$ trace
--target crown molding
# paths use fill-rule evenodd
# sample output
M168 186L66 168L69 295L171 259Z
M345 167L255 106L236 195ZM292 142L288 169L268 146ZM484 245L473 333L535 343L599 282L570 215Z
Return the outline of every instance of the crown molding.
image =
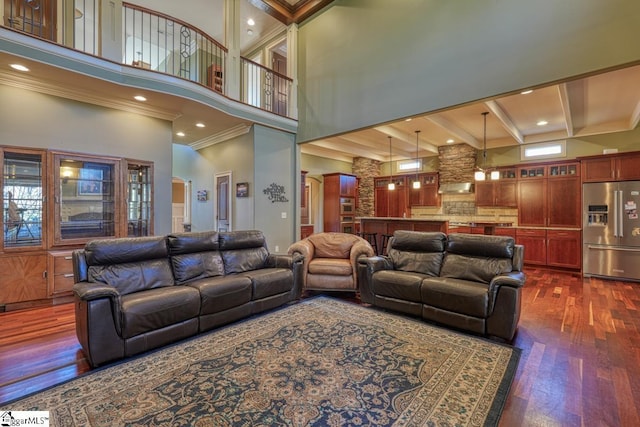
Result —
M197 151L198 150L217 144L248 133L251 129L251 125L241 124L210 136L201 140L188 144L188 146Z

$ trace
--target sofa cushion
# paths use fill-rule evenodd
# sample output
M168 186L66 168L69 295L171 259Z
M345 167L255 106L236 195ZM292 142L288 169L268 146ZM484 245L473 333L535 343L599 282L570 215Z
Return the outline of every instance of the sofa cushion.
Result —
M353 274L353 270L352 265L349 259L335 258L314 258L309 262L308 271L309 274L323 274L336 275L349 276Z
M256 300L288 292L292 290L293 282L293 273L291 269L277 268L263 268L265 269L253 270L240 274L251 279L253 290L252 299Z
M452 253L447 253L444 260L440 273L441 277L455 278L479 282L488 284L495 276L512 271L512 264L510 259L498 258L490 258L474 256L459 255Z
M197 317L200 310L200 294L196 289L186 286L173 286L168 288L154 289L132 293L122 297L122 338L130 338L140 334L155 330Z
M120 295L124 295L140 291L174 285L174 279L168 258L159 259L120 264L110 265L99 265L89 266L87 273L89 282L94 282L103 283L112 286L117 289Z
M189 254L175 255L171 257L171 262L173 269L175 279L177 284L183 284L193 280L210 277L220 276L224 274L224 264L220 252L216 251L200 252Z
M255 230L245 231L225 232L219 233L220 241L220 247L224 264L225 274L239 273L259 269L264 267L269 254L266 245L266 241L262 232Z
M445 310L470 316L481 318L486 318L489 314L489 300L488 285L474 281L446 278L427 278L422 282L421 293L421 297L424 304Z
M390 242L388 250L388 255L394 265L394 269L409 272L417 272L425 274L429 276L438 276L440 272L440 267L443 259L446 240L446 234L438 232L423 232L403 231L396 231Z
M98 239L88 242L85 246L85 255L88 266L122 264L156 259L167 258L168 256L167 239L163 236L153 236L149 237L122 238L116 239Z
M372 285L374 294L404 300L415 302L421 302L421 285L423 280L429 276L415 272L404 272L389 270L382 270L374 273L372 280Z
M504 258L513 259L515 243L513 237L502 236L477 235L452 233L448 237L446 245L446 252L460 255L481 256L489 258Z
M316 274L308 274L306 278L305 288L315 290L328 290L332 291L339 290L356 290L356 283L354 283L353 277L350 275Z
M204 252L219 251L219 233L215 231L206 231L204 232L195 232L175 233L167 236L167 242L170 255L189 254L200 252Z
M195 288L200 292L201 298L201 303L200 314L205 315L219 312L248 303L252 298L252 282L250 278L238 275L224 276L212 277L196 280L188 283L188 286Z
M346 259L350 258L351 248L358 239L355 235L345 233L329 232L317 233L308 237L308 239L314 246L315 251L314 258L342 258Z

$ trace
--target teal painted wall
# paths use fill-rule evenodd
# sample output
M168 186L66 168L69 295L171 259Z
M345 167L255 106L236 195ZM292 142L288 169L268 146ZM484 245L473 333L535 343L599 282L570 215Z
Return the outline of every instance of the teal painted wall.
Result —
M299 141L303 142L358 129L413 115L450 107L617 66L640 60L640 43L632 42L640 39L640 3L636 0L461 0L453 1L431 0L336 0L332 7L302 25L299 32Z

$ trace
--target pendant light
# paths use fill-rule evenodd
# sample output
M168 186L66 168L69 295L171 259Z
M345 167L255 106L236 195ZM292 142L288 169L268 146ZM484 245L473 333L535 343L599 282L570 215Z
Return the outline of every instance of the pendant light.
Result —
M415 179L413 183L413 189L420 189L421 185L418 175L419 169L419 163L418 152L419 136L420 130L415 130L416 136L416 153L415 160L416 170L416 174Z
M392 153L392 137L390 136L388 137L389 141L389 158L390 176L390 180L388 186L388 190L392 190L391 191L395 190L395 184L393 180L393 174Z
M474 173L474 177L476 181L484 181L486 178L486 159L487 155L486 142L486 121L488 112L482 112L483 118L483 140L484 144L483 157L483 167L478 170Z

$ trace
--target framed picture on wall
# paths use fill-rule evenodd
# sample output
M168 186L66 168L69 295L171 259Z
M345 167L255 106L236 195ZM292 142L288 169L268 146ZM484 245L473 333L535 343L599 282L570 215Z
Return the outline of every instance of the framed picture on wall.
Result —
M248 197L248 184L247 182L243 182L241 183L237 183L236 186L236 197Z
M82 196L87 195L104 195L103 186L103 172L101 169L87 168L82 168L79 172L78 188L77 189L78 195Z
M196 194L197 194L197 200L200 202L206 202L208 199L208 191L206 190L198 190Z

